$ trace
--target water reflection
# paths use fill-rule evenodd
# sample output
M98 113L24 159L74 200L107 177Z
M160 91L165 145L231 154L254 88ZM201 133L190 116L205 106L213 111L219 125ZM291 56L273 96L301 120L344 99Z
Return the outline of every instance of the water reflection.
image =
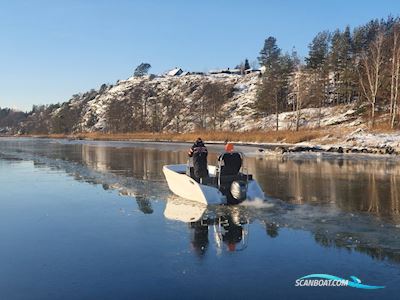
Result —
M268 195L282 199L288 202L297 204L314 203L330 203L345 211L359 211L372 213L381 217L390 218L395 222L400 222L399 215L400 196L399 192L400 182L400 164L379 160L360 160L356 161L337 159L319 160L271 159L252 159L249 167L261 183L264 190Z
M186 162L186 145L178 145L171 147L154 146L138 147L134 144L126 145L80 143L82 144L41 141L28 141L13 140L0 143L0 160L32 160L37 168L49 168L67 173L76 180L102 186L104 190L116 190L123 196L131 197L137 204L139 210L145 214L153 214L153 199L167 199L164 215L168 219L187 223L192 249L200 258L213 248L220 253L245 250L248 243L248 233L252 223L256 222L264 225L267 238L279 239L281 228L306 230L314 236L316 243L324 247L335 247L364 253L376 259L400 262L400 240L399 229L396 224L400 224L400 164L383 160L354 160L343 159L338 156L327 159L308 159L249 157L246 161L246 166L255 176L274 205L270 207L246 207L242 206L209 208L174 203L161 171L163 165ZM210 146L210 161L214 161L219 148Z
M314 203L334 203L338 208L348 211L360 211L372 213L382 217L392 218L396 222L400 222L400 197L399 193L400 181L400 164L379 160L360 160L354 161L338 157L331 159L308 160L290 159L265 159L254 157L248 157L245 162L250 173L253 173L262 186L267 195L295 204ZM125 147L117 148L82 144L80 154L65 147L61 147L56 156L62 155L64 159L77 161L97 170L144 180L163 181L164 179L161 171L164 164L185 163L187 159L185 147L179 147L174 151L166 151L162 149L150 148ZM217 158L217 152L211 152L208 160L212 163Z
M314 207L309 209L308 215L301 209L295 209L283 216L278 201L273 207L255 210L244 207L208 207L172 196L168 198L164 214L167 219L187 223L189 230L192 251L199 257L203 257L208 251L216 250L219 255L225 252L244 251L248 245L248 238L251 224L260 221L265 228L266 236L273 239L279 238L279 231L283 228L301 229L306 230L313 234L315 242L323 247L331 247L344 249L350 252L354 251L366 254L374 259L383 260L389 260L400 264L400 240L398 236L398 228L380 224L365 216L355 216L338 212L332 213L327 209L321 211ZM213 241L213 247L209 248Z
M267 195L295 204L316 203L332 203L342 210L367 212L399 222L400 210L400 164L382 160L354 160L344 159L337 156L329 159L285 159L248 157L245 162L250 173L253 173L263 188ZM187 159L185 146L179 146L173 151L148 147L107 147L88 144L63 144L51 143L44 151L46 156L81 163L97 171L110 173L140 180L164 181L161 169L164 164L185 163ZM217 154L216 148L210 152L209 162L215 161Z
M274 238L278 237L279 233L278 234L279 225L273 222L264 222L266 230L267 235L272 238Z
M248 221L235 221L235 215L227 214L219 219L217 230L219 240L225 243L227 250L231 252L236 251L241 251L247 248L248 242Z
M239 210L232 207L208 207L201 204L181 199L174 196L170 196L165 207L164 216L168 219L187 223L190 232L191 250L201 258L207 251L210 243L210 239L214 241L216 251L220 254L224 251L234 252L244 250L247 246L248 241L247 237L249 231L248 227L249 223L248 219Z
M191 222L193 223L189 223L189 229L190 227L192 237L191 238L191 247L194 252L200 257L201 257L206 253L209 243L209 230L208 225L205 225L200 222Z

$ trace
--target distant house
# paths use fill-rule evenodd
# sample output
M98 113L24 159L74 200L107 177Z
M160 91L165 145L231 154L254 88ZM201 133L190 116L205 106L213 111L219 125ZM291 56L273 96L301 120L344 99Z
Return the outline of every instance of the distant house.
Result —
M242 74L242 70L240 69L230 69L229 72L229 74L233 74L240 75Z
M239 69L234 69L226 68L228 69L211 70L210 69L209 74L230 74L241 75L242 73L243 72Z
M167 72L167 76L180 76L183 72L184 71L180 68L175 68Z
M259 69L255 69L252 68L244 70L245 75L246 74L255 73L261 73L263 72Z
M228 69L224 69L212 70L209 71L209 74L220 74L227 73L229 71L229 67Z

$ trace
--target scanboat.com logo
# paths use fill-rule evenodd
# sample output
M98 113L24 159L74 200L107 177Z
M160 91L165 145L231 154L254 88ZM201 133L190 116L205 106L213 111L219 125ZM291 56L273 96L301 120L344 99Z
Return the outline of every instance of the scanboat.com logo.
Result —
M351 280L344 279L339 277L327 274L311 274L302 277L296 280L295 285L297 287L319 287L323 286L334 287L350 287L362 289L381 289L386 287L384 286L374 286L370 285L362 284L360 279L354 276L350 276Z

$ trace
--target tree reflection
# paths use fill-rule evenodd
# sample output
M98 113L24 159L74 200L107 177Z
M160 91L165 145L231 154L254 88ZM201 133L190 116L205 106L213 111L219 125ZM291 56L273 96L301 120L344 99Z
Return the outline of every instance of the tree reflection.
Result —
M314 203L330 203L346 211L360 211L369 212L384 218L389 218L396 222L400 222L400 198L399 194L400 180L400 165L394 161L376 160L359 160L339 157L325 160L292 158L288 159L260 159L248 160L249 171L254 174L267 195L297 204Z
M373 259L378 260L389 260L393 262L400 263L400 253L393 249L386 249L382 247L372 245L368 245L364 243L366 241L359 240L353 236L356 234L350 232L346 233L338 234L333 237L325 233L321 232L316 232L314 236L315 241L320 245L324 247L333 247L346 250L350 252L354 251L365 254Z
M274 238L278 237L279 233L278 230L279 226L277 224L273 222L271 223L265 222L266 232L269 237Z
M146 199L146 197L142 195L138 196L136 196L136 201L139 209L145 214L152 214L153 212L153 211L150 200Z

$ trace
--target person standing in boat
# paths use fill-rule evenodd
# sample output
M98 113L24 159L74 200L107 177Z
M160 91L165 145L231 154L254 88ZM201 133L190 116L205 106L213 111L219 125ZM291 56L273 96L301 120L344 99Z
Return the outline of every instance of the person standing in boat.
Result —
M194 178L195 180L200 182L204 178L208 177L207 159L208 153L207 147L205 145L201 138L199 136L195 142L188 152L188 156L192 158L193 160L193 172Z
M234 146L233 144L226 141L225 144L225 152L221 154L218 158L219 163L220 161L221 171L221 175L237 175L239 172L242 165L243 160L242 155L238 152L234 151Z

